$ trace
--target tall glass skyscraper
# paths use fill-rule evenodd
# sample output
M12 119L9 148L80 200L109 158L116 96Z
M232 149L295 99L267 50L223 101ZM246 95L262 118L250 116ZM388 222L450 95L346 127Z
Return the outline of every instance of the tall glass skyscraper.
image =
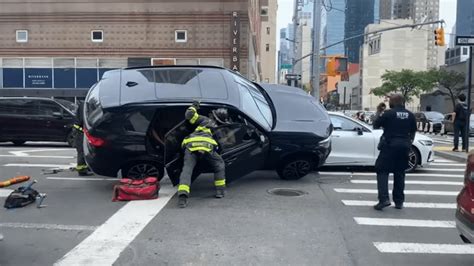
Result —
M457 7L456 30L456 34L459 36L474 36L474 0L457 0Z
M352 0L347 2L347 6L345 12L345 28L344 35L345 39L364 33L364 30L367 25L374 23L374 9L375 5L374 0ZM359 54L360 48L364 41L364 37L359 37L345 41L346 54L348 58L349 62L358 63L359 61Z
M344 40L345 32L345 13L346 5L345 7L346 0L332 0L332 11L330 6L326 7L328 8L326 16L326 40L328 45ZM326 49L325 53L328 55L344 55L345 53L344 42L335 46ZM349 3L353 1L347 1Z

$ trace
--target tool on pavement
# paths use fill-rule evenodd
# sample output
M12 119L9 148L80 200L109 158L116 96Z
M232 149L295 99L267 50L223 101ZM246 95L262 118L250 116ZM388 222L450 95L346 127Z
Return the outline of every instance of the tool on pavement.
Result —
M37 180L33 180L26 186L19 187L10 194L5 201L4 207L8 209L24 207L37 201L37 208L41 208L47 206L42 204L43 200L46 198L46 194L40 193L36 190L31 187L37 182Z
M62 172L69 171L73 172L78 170L74 167L69 167L71 168L56 168L46 169L42 169L43 174L45 175L52 174L56 174Z
M2 188L10 186L14 184L21 183L29 180L30 178L30 176L18 176L14 177L2 182L0 182L0 188Z

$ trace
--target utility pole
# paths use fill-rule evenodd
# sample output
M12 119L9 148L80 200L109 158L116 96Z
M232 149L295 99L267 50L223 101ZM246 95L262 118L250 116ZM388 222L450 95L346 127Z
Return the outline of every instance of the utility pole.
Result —
M471 102L472 96L471 98L473 84L472 83L473 60L473 46L469 46L468 75L468 79L467 83L468 87L468 97L467 101L468 109L468 118L466 124L465 134L463 142L467 143L466 144L466 152L469 153L469 146L470 126L471 106Z
M312 62L312 90L311 92L312 96L318 100L320 99L320 91L319 87L320 83L320 49L321 15L321 10L322 4L321 0L314 0L313 5L313 36L312 40L313 44L312 53L313 57Z

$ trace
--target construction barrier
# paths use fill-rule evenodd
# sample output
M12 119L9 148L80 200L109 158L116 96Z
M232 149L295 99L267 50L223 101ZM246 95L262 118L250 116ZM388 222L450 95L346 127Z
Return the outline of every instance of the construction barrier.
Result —
M429 123L426 123L424 128L423 132L426 133L429 131Z
M440 132L440 135L445 135L446 134L445 130L445 126L443 122L442 125Z
M417 122L417 127L418 131L421 131L419 132L423 131L423 123L421 122Z
M430 122L429 123L429 133L432 134L434 133L434 124Z

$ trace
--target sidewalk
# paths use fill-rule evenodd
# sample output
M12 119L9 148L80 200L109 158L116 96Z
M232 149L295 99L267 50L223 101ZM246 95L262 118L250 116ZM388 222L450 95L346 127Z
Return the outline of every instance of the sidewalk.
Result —
M451 146L434 146L433 150L436 156L442 157L447 159L456 161L465 163L467 159L467 154L468 153L459 151L460 152L453 152ZM474 147L473 149L470 149L470 151L474 151Z

